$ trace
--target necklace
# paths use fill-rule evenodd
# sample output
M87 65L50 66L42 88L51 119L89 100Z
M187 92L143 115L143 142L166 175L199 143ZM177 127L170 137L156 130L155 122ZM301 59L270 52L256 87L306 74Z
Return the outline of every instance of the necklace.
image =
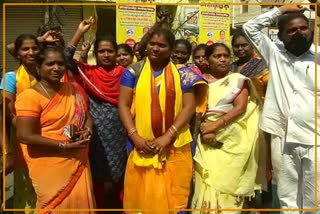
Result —
M39 82L40 85L43 90L50 99L52 98L49 94L48 92L42 84L43 83Z

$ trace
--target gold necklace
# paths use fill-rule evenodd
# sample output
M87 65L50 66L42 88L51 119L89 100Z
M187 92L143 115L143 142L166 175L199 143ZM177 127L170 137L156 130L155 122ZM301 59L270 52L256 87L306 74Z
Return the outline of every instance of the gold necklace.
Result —
M39 82L40 85L43 90L50 99L52 98L48 92L42 84L43 83Z

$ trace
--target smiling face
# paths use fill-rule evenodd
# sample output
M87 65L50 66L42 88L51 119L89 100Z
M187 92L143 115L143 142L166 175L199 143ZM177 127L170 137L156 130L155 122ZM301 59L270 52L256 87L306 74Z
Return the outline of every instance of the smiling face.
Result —
M172 58L173 64L186 64L190 57L190 53L188 53L188 50L185 44L179 43L173 48L171 59Z
M107 41L103 41L99 42L97 49L95 55L96 53L97 64L105 68L111 68L115 66L116 65L116 61L117 55L115 48L111 42L106 40Z
M22 44L18 50L17 55L18 58L22 64L26 65L35 63L35 57L38 52L39 52L39 48L35 41L32 39L25 39L22 43Z
M49 51L47 55L42 63L39 68L40 72L41 79L42 79L49 83L55 84L59 83L65 72L66 68L64 57L59 52L55 51Z

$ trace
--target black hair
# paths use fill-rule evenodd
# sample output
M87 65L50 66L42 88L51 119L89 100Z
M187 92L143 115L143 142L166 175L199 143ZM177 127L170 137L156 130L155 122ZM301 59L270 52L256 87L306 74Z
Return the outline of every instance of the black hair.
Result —
M186 46L188 54L191 55L192 47L192 46L189 41L188 41L184 39L177 39L179 40L175 40L174 45L175 48L178 44L182 44Z
M96 55L96 51L97 53L99 43L103 41L107 41L110 42L115 50L116 53L118 49L118 47L117 43L112 36L108 35L107 36L99 37L95 40L94 45L94 52Z
M248 40L243 30L244 29L240 29L236 31L233 36L232 39L231 43L232 45L233 46L235 42L238 38L243 37L247 40Z
M197 51L201 50L205 50L205 52L208 47L206 44L199 44L193 51L192 55L194 56Z
M278 35L282 34L283 30L284 32L285 27L288 23L289 22L295 19L300 18L301 18L306 21L307 25L309 23L308 18L302 13L287 13L289 14L285 14L279 17L277 26L278 26L279 31Z
M36 63L36 64L39 68L41 66L48 55L48 54L52 52L56 52L60 54L65 63L65 56L64 52L62 48L54 47L47 47L49 48L44 48L40 50L38 54L37 54L35 59Z
M208 46L208 47L205 52L206 57L209 58L211 54L215 51L216 48L220 47L224 47L227 51L230 56L231 56L231 52L227 45L226 45L223 43L215 43L212 45Z
M118 49L117 47L118 50L122 49L133 57L134 53L133 55L133 51L131 47L127 44L123 44L125 43L118 45Z
M34 35L30 34L22 34L18 36L15 41L14 46L14 53L16 57L18 56L18 52L22 45L25 40L34 40L35 44L39 47L39 44L36 37Z
M173 33L169 30L164 28L157 28L151 33L149 38L150 38L148 42L149 42L154 35L163 35L168 43L171 50L172 49L173 49L175 41L175 37Z

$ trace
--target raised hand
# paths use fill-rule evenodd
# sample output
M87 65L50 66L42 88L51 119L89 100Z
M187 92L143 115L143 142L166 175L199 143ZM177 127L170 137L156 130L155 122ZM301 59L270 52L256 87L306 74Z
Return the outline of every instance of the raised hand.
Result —
M87 32L90 28L91 26L94 22L94 20L92 16L88 19L86 19L81 22L78 27L78 30L82 32L83 33Z
M50 31L52 30L48 31L37 39L39 41L37 42L44 43L54 43L58 41L59 41L59 38L64 35L61 35L61 33L58 33L55 31Z
M291 13L302 13L304 12L306 8L302 7L304 6L298 5L285 5L280 7L279 8L279 9L282 14Z

